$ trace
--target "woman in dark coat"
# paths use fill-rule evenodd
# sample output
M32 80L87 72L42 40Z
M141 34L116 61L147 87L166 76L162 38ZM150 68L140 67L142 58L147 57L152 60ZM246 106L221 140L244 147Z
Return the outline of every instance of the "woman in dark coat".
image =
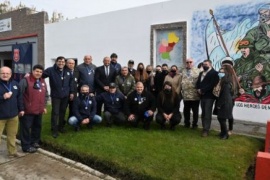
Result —
M176 125L180 123L181 119L181 115L179 109L180 105L179 101L180 102L178 94L175 91L173 87L171 82L165 80L162 91L159 94L157 100L157 106L158 112L156 116L156 122L161 125L161 129L165 129L165 123L170 124L170 130L174 130Z
M221 131L220 136L221 139L228 139L229 135L227 130L226 119L232 119L233 117L233 103L234 105L233 99L235 95L237 92L237 80L235 76L234 75L232 66L228 65L223 65L219 73L221 90L220 89L220 94L217 100L217 108L218 110L217 117L220 124Z

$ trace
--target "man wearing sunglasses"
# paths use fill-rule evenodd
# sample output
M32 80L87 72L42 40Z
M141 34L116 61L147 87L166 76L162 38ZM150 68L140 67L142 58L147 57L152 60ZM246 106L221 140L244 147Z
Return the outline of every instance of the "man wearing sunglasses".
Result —
M184 105L184 110L183 108L184 114L184 119L185 127L189 128L191 124L190 119L190 110L192 110L193 116L192 128L197 128L199 108L200 97L198 93L197 92L196 85L200 71L198 68L194 67L194 62L192 58L190 58L186 60L186 66L187 67L182 70L182 76L181 87L182 87L181 91L183 99Z

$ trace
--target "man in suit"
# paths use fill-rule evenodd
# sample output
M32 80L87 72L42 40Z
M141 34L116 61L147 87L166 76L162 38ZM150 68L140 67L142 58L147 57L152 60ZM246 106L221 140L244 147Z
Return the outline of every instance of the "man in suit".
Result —
M204 60L203 63L203 70L199 75L198 80L196 84L196 89L200 96L201 102L202 116L201 114L203 128L202 137L207 137L210 129L212 117L212 112L213 104L215 100L215 97L212 92L214 87L218 82L219 78L218 77L218 72L213 69L212 66L212 62L209 60Z
M116 75L117 75L116 71L114 67L110 66L110 61L111 61L110 57L104 57L103 59L103 63L104 65L97 68L95 72L96 93L96 95L98 95L104 92L108 92L109 90L109 84L113 82L115 82ZM97 115L101 115L102 102L97 102Z

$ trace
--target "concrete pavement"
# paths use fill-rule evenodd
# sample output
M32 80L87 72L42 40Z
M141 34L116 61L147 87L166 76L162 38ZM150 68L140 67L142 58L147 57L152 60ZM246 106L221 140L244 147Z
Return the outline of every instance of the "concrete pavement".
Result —
M35 180L56 180L60 179L77 180L97 180L102 179L109 180L113 180L114 178L93 169L87 166L55 154L44 150L40 148L37 153L31 154L26 154L22 152L18 140L18 145L17 149L23 156L16 158L8 158L7 153L5 136L2 136L2 141L0 145L0 180L24 180L28 179ZM266 130L266 124L248 122L236 120L234 124L233 134L241 134L261 138L265 138ZM212 129L219 130L219 124L217 120L213 116L212 125ZM199 124L200 128L202 126Z
M19 153L23 156L15 158L9 158L7 153L5 136L3 136L1 141L0 148L0 180L54 180L98 180L102 179L109 180L115 179L105 174L99 172L89 167L77 162L68 159L49 152L42 149L39 149L37 153L30 154L28 153L23 153L19 145L17 147Z

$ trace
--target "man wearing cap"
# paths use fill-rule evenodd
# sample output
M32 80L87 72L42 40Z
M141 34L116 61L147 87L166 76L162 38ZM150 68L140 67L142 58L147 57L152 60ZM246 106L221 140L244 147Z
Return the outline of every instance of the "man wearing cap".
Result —
M234 70L235 68L235 70L242 87L246 90L250 89L253 78L258 75L263 74L268 80L270 77L270 65L265 58L261 57L257 51L254 51L254 46L250 43L250 39L246 38L244 38L239 42L239 46L238 47L243 55L240 58L235 60Z
M96 101L94 96L90 95L90 89L88 85L82 85L80 91L79 96L74 100L73 109L74 116L70 117L68 121L70 123L69 124L73 126L75 131L79 131L80 129L80 125L87 125L87 126L90 130L94 124L101 123L102 119L100 116L96 115Z
M118 75L116 78L115 83L118 91L120 91L125 97L126 98L130 93L134 91L135 87L135 80L133 76L129 73L128 74L128 69L125 65L124 67L122 67L121 71L121 75Z
M133 60L129 60L128 63L128 71L134 78L135 76L135 72L137 71L133 68L134 66L134 61Z
M154 112L156 109L155 99L153 95L150 92L144 91L144 86L142 82L137 82L136 85L136 89L132 93L128 95L126 102L125 108L125 112L128 118L128 122L129 122L135 127L137 127L139 122L141 121L145 124L143 126L145 130L149 130L150 128L150 124L153 119Z
M121 69L121 65L118 63L117 62L118 57L116 53L112 53L110 57L111 59L111 66L113 66L115 68L117 76L118 74L119 76Z
M111 127L111 126L113 122L116 124L121 124L125 122L125 116L123 112L124 102L125 104L125 99L124 95L116 90L116 84L114 83L110 83L109 86L109 90L108 92L104 92L96 96L96 100L104 103L104 118L107 127Z

